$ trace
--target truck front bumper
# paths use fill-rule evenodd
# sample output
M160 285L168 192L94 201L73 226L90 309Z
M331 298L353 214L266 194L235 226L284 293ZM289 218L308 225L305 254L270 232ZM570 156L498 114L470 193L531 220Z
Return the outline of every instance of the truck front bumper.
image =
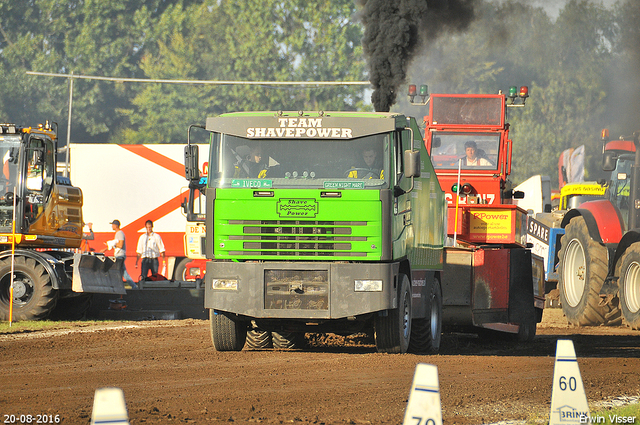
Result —
M395 279L399 268L399 263L340 263L318 262L220 262L210 261L207 265L205 295L205 308L232 313L254 318L340 319L393 308L397 306L397 283Z

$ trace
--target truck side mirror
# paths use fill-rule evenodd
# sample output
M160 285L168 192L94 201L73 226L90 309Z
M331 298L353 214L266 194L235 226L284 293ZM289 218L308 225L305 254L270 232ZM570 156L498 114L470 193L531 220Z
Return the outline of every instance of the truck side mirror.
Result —
M404 172L405 176L411 178L416 177L420 177L421 172L420 150L404 150L404 164L405 168Z
M185 176L187 180L192 181L200 181L199 164L199 154L198 145L190 145L185 146Z
M603 162L602 167L603 171L607 171L609 172L615 170L618 157L616 153L612 151L605 151L603 155Z

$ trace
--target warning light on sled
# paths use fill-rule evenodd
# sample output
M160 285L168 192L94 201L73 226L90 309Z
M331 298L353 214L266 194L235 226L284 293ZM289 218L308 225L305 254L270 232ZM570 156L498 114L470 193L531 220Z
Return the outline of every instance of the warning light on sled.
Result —
M419 92L417 86L413 84L408 86L408 99L411 104L422 105L426 105L428 101L429 96L428 89L428 85L420 85ZM415 99L416 96L420 96L420 101L416 102Z
M507 106L513 106L515 107L520 106L520 107L524 106L528 97L529 97L528 86L520 86L520 89L516 86L510 86L508 95L507 96L508 99ZM516 103L516 102L519 97L522 102Z
M417 92L416 85L412 85L409 85L408 95L410 103L413 103Z

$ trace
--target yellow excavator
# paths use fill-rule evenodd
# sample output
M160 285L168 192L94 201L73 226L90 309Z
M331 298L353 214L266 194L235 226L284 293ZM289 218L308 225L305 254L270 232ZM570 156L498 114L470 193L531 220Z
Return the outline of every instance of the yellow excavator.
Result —
M110 257L81 253L79 248L82 241L82 190L73 186L67 177L57 175L57 125L47 122L34 127L20 127L14 124L0 124L0 158L2 165L0 172L0 320L36 320L48 317L71 319L81 318L89 307L92 293L105 293L124 294L125 290L120 272L121 264Z

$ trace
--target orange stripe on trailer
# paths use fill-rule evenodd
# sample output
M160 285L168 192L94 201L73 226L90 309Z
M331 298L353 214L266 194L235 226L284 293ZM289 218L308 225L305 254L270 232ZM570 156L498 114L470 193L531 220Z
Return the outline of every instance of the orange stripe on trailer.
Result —
M131 231L135 232L144 227L145 222L148 220L156 221L180 207L185 194L180 194L152 210L122 228L123 231Z
M160 166L181 176L185 176L185 167L184 165L153 150L143 145L118 145L121 147L151 162Z

